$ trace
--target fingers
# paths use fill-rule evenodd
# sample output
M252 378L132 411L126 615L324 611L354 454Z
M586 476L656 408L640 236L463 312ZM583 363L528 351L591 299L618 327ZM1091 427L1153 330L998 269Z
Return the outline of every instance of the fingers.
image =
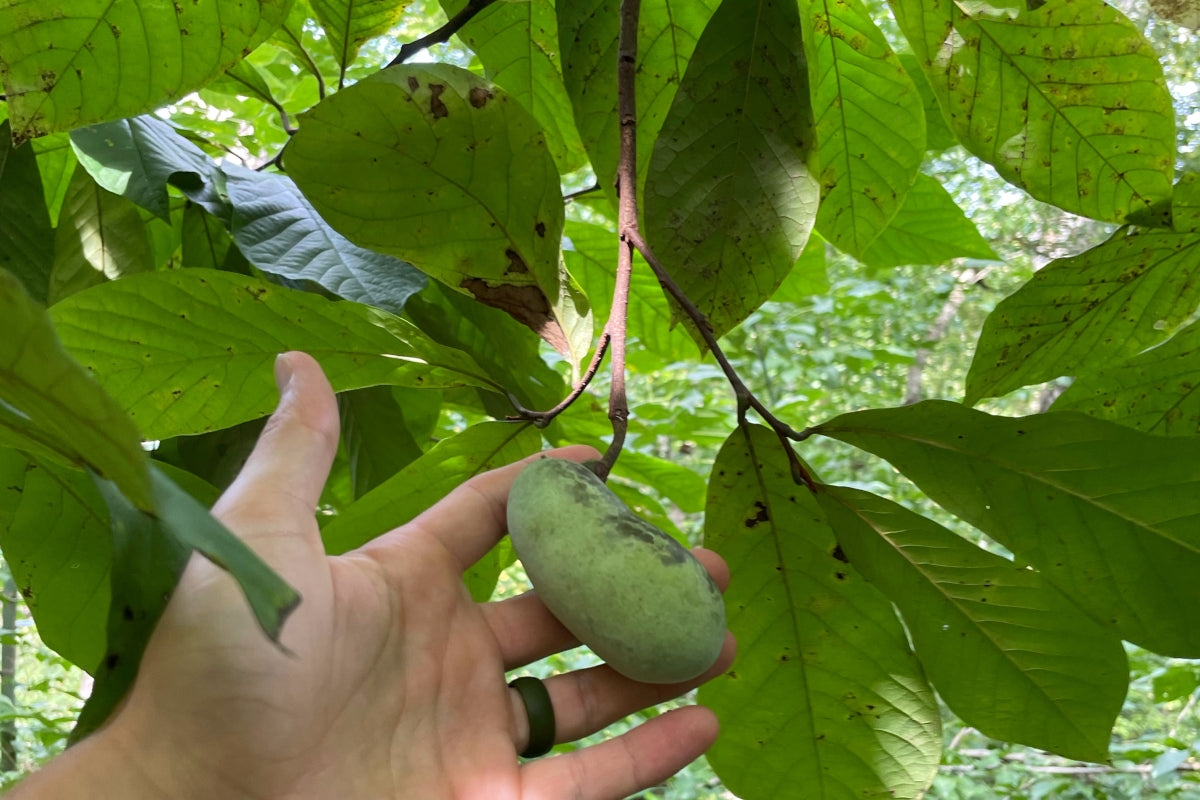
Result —
M598 457L593 447L573 446L535 454L521 461L477 476L461 485L410 523L410 530L417 530L436 539L448 550L459 566L461 571L465 571L488 552L507 530L507 498L512 485L520 471L533 460L547 456L581 462Z
M717 737L718 725L715 715L706 708L692 706L674 710L655 718L616 738L580 750L525 764L522 769L522 800L557 800L568 797L584 800L618 800L656 785L677 772L708 749Z
M313 517L336 452L339 432L339 420L335 397L329 383L317 362L306 354L292 351L276 359L276 380L281 390L281 399L239 475L214 506L213 513L270 562L273 551L294 549L298 542L295 533L304 532L298 543L307 550L321 549Z

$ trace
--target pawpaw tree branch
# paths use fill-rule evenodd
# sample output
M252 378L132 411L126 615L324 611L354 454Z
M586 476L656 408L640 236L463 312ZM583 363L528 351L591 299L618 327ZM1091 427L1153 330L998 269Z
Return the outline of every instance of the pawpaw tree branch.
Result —
M607 326L601 336L591 362L579 381L572 389L569 395L552 408L545 411L538 411L525 408L512 392L506 392L509 401L517 413L508 419L532 421L536 427L544 428L557 416L568 408L584 391L597 373L610 342Z
M395 66L402 63L418 52L433 45L446 42L480 12L497 0L472 0L462 9L439 28L423 37L402 45L396 56L388 63L387 67Z

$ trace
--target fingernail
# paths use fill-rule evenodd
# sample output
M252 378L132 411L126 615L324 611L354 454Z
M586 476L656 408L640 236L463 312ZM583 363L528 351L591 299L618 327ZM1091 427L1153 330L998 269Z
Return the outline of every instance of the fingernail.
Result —
M274 369L275 379L278 390L281 396L285 394L293 376L293 370L284 352L276 356Z

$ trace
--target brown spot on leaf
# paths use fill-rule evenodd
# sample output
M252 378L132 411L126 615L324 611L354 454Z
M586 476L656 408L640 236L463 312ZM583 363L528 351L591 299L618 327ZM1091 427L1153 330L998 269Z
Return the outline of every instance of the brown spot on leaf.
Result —
M407 80L408 85L410 90L414 92L419 88L419 82L415 76L409 76Z
M535 231L539 237L544 238L546 234L546 226L544 222L538 221L535 226Z
M475 108L481 108L493 97L493 93L482 87L473 87L469 92L468 98L471 105Z
M550 305L542 291L537 286L519 286L507 285L491 286L480 278L467 278L460 282L459 286L472 294L479 302L504 311L521 323L530 328L562 355L570 358L570 350L565 334L551 313Z
M831 554L835 559L844 563L850 563L848 558L845 554L840 544L836 544Z
M509 265L504 274L528 274L529 270L527 265L518 253L514 250L510 248L505 251L506 256L509 260Z
M754 528L760 523L769 521L769 516L765 504L760 501L755 501L756 514L752 517L746 519L744 524L748 528Z
M444 102L440 99L445 90L445 84L435 84L431 83L429 86L431 95L430 102L430 112L435 120L448 116L449 112L447 107Z

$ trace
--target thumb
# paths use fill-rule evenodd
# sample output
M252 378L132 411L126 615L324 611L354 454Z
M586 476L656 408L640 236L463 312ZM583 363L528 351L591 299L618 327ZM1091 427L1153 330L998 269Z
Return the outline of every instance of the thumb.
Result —
M214 506L213 513L270 562L275 540L289 550L294 546L296 534L303 532L307 546L322 549L313 516L336 453L339 434L339 416L334 393L318 363L306 353L290 352L276 357L275 377L281 393L279 404L265 426L251 454L235 480Z

